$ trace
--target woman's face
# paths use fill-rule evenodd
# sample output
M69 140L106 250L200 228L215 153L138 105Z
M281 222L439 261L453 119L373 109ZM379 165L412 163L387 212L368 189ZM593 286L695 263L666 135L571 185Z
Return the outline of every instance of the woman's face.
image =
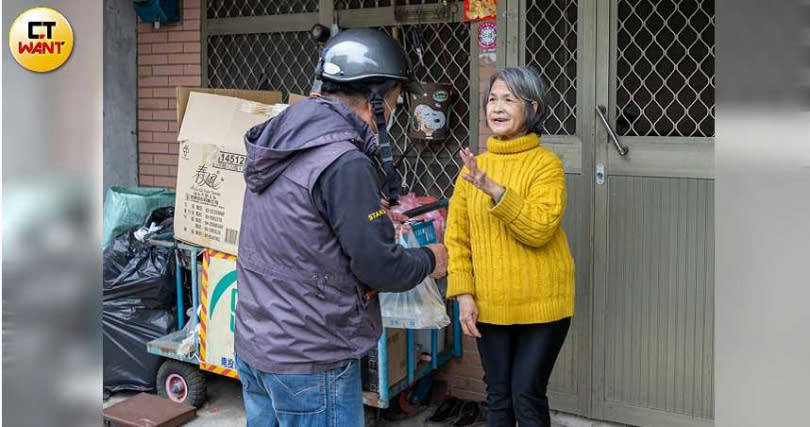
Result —
M525 110L526 106L524 101L511 93L508 87L503 80L498 79L492 85L486 106L486 115L488 127L493 131L494 135L500 139L510 139L525 134Z

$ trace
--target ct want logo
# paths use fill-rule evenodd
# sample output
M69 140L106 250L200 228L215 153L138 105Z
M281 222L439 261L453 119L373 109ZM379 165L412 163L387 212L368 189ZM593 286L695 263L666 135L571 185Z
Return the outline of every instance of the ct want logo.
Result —
M14 58L22 67L35 72L49 72L61 67L68 59L72 51L74 38L72 28L64 16L56 10L49 8L39 7L30 9L19 15L13 23L9 35L9 47Z

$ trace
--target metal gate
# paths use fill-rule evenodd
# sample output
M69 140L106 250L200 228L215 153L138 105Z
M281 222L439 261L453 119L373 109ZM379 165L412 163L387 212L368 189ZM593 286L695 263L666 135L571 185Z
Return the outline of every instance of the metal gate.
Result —
M305 94L309 92L318 55L316 44L309 38L309 30L317 23L330 26L335 16L342 28L363 27L381 28L389 32L396 28L413 64L421 64L413 41L418 35L423 47L422 66L417 66L417 76L425 81L452 83L457 97L451 112L451 135L447 140L427 142L407 139L408 116L403 112L398 114L392 132L397 142L394 153L399 173L414 192L439 197L450 197L460 166L457 154L461 147L471 145L476 149L478 137L478 86L469 82L477 80L478 70L470 63L471 52L477 48L474 38L470 38L470 25L462 22L463 7L457 3L445 4L437 0L362 0L208 0L204 7L208 14L202 28L204 41L203 80L211 87L254 89L263 87L288 93Z
M570 195L565 224L577 265L576 313L572 330L550 383L552 407L597 418L637 425L710 425L713 414L713 162L714 92L714 2L709 0L508 0L499 2L499 34L506 36L498 51L499 65L536 65L549 83L553 113L546 126L545 144L564 158ZM628 155L620 155L618 147L629 147Z
M594 331L594 413L598 416L640 425L711 425L713 416L714 174L714 0L618 0L599 4L598 16L600 36L596 51L609 53L598 58L596 70L606 70L597 80L597 103L607 107L608 119L621 143L631 148L628 156L619 156L604 125L597 125L596 165L604 165L604 185L597 185L595 207L594 316L603 320Z

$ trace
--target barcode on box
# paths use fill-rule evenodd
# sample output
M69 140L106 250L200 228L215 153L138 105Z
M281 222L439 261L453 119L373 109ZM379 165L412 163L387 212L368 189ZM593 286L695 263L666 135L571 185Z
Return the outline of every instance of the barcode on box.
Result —
M238 243L238 230L228 229L226 227L225 232L225 243L231 244L235 244L234 245Z

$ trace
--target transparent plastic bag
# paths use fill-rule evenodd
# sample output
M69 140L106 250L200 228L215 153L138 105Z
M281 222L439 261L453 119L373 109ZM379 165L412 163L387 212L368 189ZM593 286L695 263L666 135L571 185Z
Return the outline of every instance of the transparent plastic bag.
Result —
M409 291L400 293L380 293L379 296L384 327L392 328L425 329L440 329L449 325L450 320L447 314L445 302L434 279L427 277L421 283ZM406 247L420 247L415 235L411 231L401 237L399 243Z

